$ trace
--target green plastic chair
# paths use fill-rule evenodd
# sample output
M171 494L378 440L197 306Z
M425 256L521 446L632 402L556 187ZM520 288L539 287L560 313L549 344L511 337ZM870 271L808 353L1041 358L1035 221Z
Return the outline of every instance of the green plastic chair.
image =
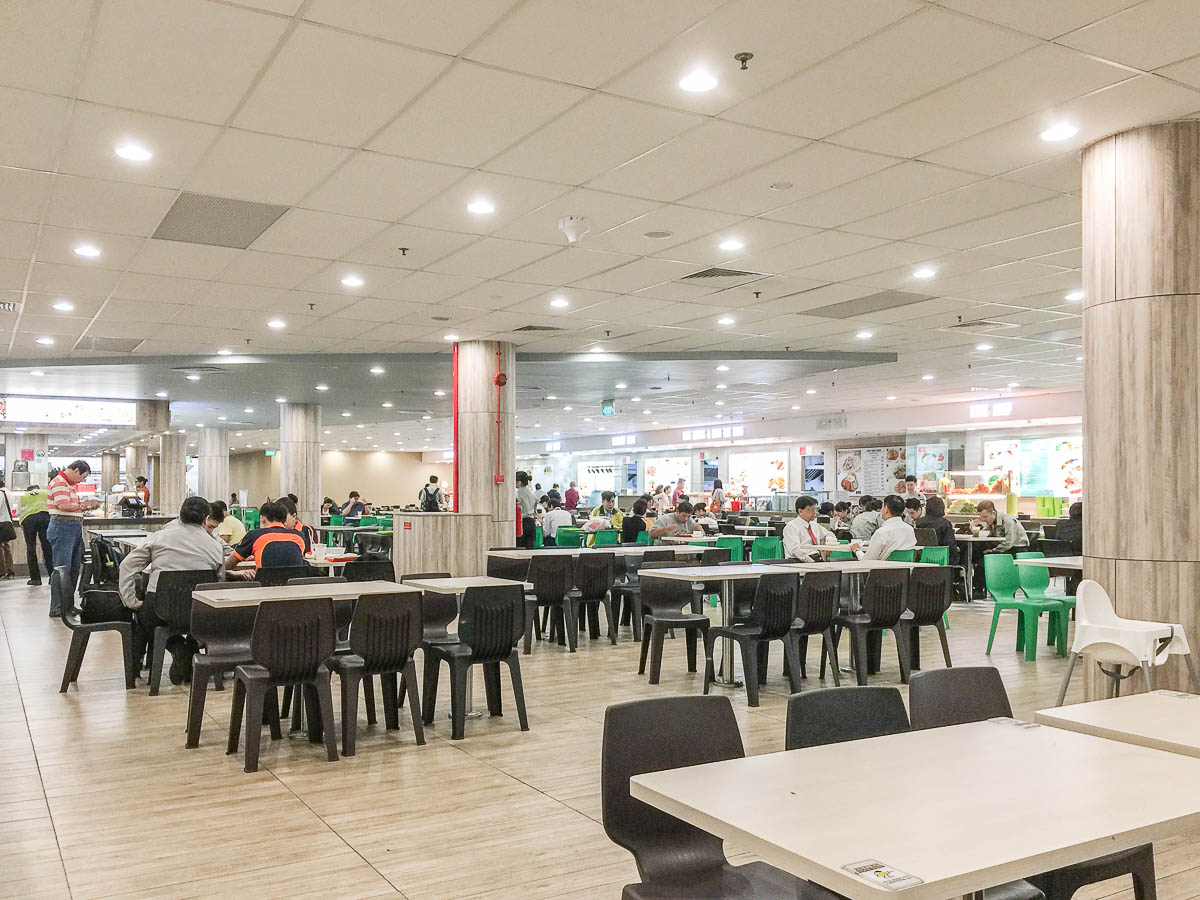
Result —
M583 545L585 535L580 527L561 526L556 530L555 537L555 545L560 548L565 547L579 547Z
M373 516L364 516L360 517L359 524L361 526L378 526L379 522L378 518Z
M850 551L837 551L829 553L828 560L842 560L842 561L855 559L855 554ZM851 542L847 540L839 540L839 544L848 544Z
M330 526L340 526L344 525L344 516L341 514L330 514Z
M1059 601L1063 607L1062 613L1051 613L1051 621L1058 625L1048 636L1047 645L1058 645L1059 655L1065 655L1070 612L1075 609L1076 600L1074 596L1046 594L1050 581L1050 570L1042 567L1024 566L1016 566L1021 591L1027 599ZM1044 553L1032 551L1016 553L1016 559L1044 559Z
M542 525L538 524L535 527L535 549L540 549L544 547L544 534Z
M719 537L715 544L716 548L725 548L730 550L730 560L738 562L744 561L744 546L741 538L735 536Z
M260 523L260 517L259 510L255 508L245 508L243 523L249 531L258 528Z
M605 529L595 532L592 545L596 547L607 546L615 546L619 544L619 532L615 529Z
M949 566L949 547L943 546L926 546L921 549L920 562L942 566Z
M751 546L751 562L756 562L768 559L779 559L783 557L783 551L782 540L777 537L755 537Z
M984 554L985 587L995 603L986 652L990 656L1000 613L1005 610L1016 610L1019 615L1016 644L1017 651L1024 649L1026 661L1036 660L1038 618L1043 613L1048 614L1048 625L1055 639L1062 631L1057 618L1049 615L1064 612L1064 605L1055 599L1016 598L1016 592L1021 589L1019 572L1012 557L1005 554ZM1065 655L1065 643L1059 648L1059 655Z
M899 550L893 551L888 555L887 561L914 562L915 556L915 549L909 549L907 550Z
M652 545L652 540L648 531L642 531L637 533L636 543L647 545Z

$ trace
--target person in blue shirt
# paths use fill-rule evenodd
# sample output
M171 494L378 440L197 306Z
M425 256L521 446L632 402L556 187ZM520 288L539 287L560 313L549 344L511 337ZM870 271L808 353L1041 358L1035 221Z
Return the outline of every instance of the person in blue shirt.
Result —
M350 517L358 517L363 514L364 504L361 500L359 492L355 491L351 491L348 496L348 500L338 508L339 512L345 516Z

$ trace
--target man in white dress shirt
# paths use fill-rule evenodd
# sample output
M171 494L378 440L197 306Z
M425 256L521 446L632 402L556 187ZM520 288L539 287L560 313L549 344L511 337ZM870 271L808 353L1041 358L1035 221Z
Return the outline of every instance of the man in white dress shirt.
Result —
M870 545L861 554L860 558L864 560L886 560L893 551L910 550L916 548L915 529L905 522L905 503L898 495L888 495L884 500L881 512L882 524L871 536ZM857 550L857 544L852 542L851 547Z
M818 509L818 501L810 496L801 496L796 502L796 518L787 524L783 532L783 540L784 556L789 559L820 560L821 554L804 548L820 544L836 544L837 540L834 534L826 527L815 521Z
M854 540L861 541L869 540L873 534L882 524L880 509L881 501L872 498L861 501L861 510L854 518L850 526L851 535Z

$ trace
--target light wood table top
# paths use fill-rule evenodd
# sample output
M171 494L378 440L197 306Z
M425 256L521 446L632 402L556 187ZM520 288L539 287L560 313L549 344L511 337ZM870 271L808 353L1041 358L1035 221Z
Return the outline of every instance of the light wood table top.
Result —
M353 599L370 594L393 593L416 593L417 588L389 581L369 581L361 582L329 583L203 591L195 591L192 598L214 607L223 608L255 606L264 601L331 597L336 600L343 599Z
M1069 569L1083 571L1083 558L1079 555L1069 557L1055 557L1040 559L1014 559L1015 564L1019 566L1029 566L1059 569Z
M928 563L882 560L834 560L818 563L796 563L793 567L803 572L815 572L835 570L850 574L856 574L867 573L874 570L895 569L909 569L927 567L937 567L935 563Z
M336 533L371 532L377 531L382 527L378 525L357 526L359 525L341 525L337 526L323 525L321 526L313 526L315 530L319 532Z
M639 569L639 578L661 578L672 580L697 582L706 581L741 580L760 577L765 574L794 571L794 567L790 565L767 566L758 564L746 564L731 566L699 566L672 568Z
M994 720L726 761L635 776L631 781L632 796L754 853L773 865L856 900L902 897L906 900L943 900L1194 829L1200 821L1200 760L1068 731L1009 720ZM870 875L856 876L843 867L871 859L922 880L890 891ZM905 777L889 779L885 788L862 772L892 771L902 759ZM1011 778L986 778L983 773L1020 771L1021 790L1014 790ZM1053 815L1039 815L1029 798L1050 798Z
M1035 713L1035 721L1046 725L1179 754L1200 757L1200 695L1163 690L1040 710Z
M661 538L662 543L666 544L685 545L692 542L701 542L709 544L714 544L723 535L692 534L694 535L677 535ZM728 537L739 537L736 535L728 535Z
M461 577L413 579L406 580L404 584L420 590L448 594L461 594L467 589L473 587L486 587L512 585L520 585L526 589L531 589L532 585L524 582L487 576L466 576Z
M645 545L636 547L616 546L607 546L596 548L566 548L550 547L538 549L522 549L489 551L487 556L509 559L530 559L541 556L562 556L567 555L575 557L598 552L610 552L618 556L642 556L647 550L666 549ZM703 552L704 548L682 546L673 548L677 556L698 555Z

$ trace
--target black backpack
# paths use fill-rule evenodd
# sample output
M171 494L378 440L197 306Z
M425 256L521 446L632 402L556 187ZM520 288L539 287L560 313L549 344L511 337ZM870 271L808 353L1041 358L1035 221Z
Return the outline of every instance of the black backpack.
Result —
M437 490L430 492L428 484L422 489L421 496L421 506L423 511L435 512L439 510L439 505L437 499Z

